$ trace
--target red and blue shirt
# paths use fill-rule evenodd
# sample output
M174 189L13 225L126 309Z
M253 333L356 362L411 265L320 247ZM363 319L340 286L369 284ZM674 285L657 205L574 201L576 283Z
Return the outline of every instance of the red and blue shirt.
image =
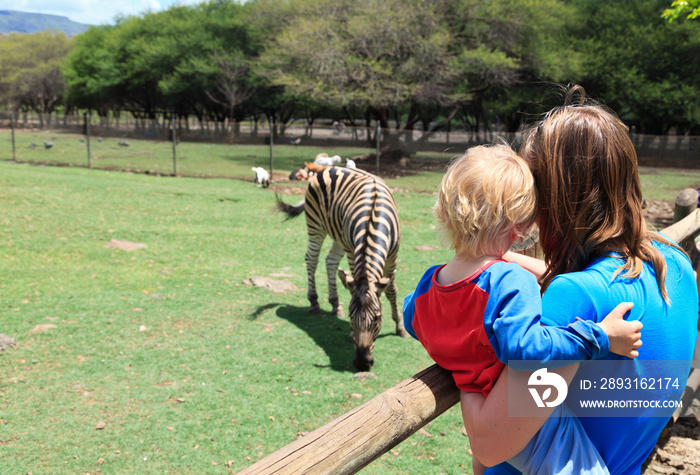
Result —
M549 327L541 325L542 306L539 287L534 276L516 264L498 260L487 264L472 275L450 285L439 285L435 277L443 266L434 266L428 269L413 292L404 301L404 323L407 331L423 345L433 360L440 366L452 372L456 385L466 392L480 392L487 396L506 363L515 370L536 370L548 361L580 361L599 358L609 354L609 344L607 336L599 326L589 321L580 320L565 327Z

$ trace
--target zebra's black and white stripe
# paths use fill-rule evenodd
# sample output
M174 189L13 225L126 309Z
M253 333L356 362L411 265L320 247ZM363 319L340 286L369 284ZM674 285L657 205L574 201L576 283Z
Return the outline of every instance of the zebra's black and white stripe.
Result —
M308 298L311 304L310 313L320 313L315 282L315 274L321 248L326 235L330 235L334 242L326 260L329 289L329 299L335 314L342 314L337 294L335 274L337 270L343 284L351 291L349 311L356 352L354 364L358 370L365 371L373 365L373 346L382 324L382 311L379 297L384 290L391 305L392 317L396 324L396 334L407 336L397 304L397 288L395 280L396 259L399 248L400 230L398 215L392 194L384 182L379 178L363 170L338 167L330 167L310 179L304 202L291 207L278 200L279 208L292 217L306 211L307 228L309 239L306 260L308 275ZM350 269L350 276L338 268L343 255L347 256Z

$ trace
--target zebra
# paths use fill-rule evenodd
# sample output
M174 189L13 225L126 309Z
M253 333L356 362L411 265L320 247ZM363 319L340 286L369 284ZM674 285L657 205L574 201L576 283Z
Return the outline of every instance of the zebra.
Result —
M294 206L286 204L277 195L277 207L291 218L305 211L309 241L305 258L308 275L308 290L307 297L310 303L309 313L320 313L315 281L315 274L322 245L327 234L334 241L326 260L329 294L329 300L333 308L333 314L342 316L343 312L337 294L335 272L351 294L349 309L353 342L356 349L353 364L358 371L368 371L374 363L373 348L382 323L381 293L385 292L391 306L392 318L396 325L396 333L402 337L408 337L397 304L397 289L395 275L400 237L400 229L398 215L393 197L388 187L380 178L362 170L339 167L329 167L311 178L304 200ZM350 269L350 274L338 268L343 255L347 256Z

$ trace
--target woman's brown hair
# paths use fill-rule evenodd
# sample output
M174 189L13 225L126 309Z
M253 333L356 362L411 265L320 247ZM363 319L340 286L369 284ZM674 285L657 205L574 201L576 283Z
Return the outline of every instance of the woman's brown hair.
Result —
M538 222L540 229L540 243L548 266L542 284L543 292L556 275L583 270L593 258L601 256L618 256L624 261L617 272L626 271L622 277L633 278L639 276L645 261L653 264L658 285L664 300L668 300L665 284L666 266L661 253L651 245L651 239L672 245L659 235L648 232L642 209L642 198L636 152L628 134L628 128L612 113L597 105L586 105L584 88L577 86L569 90L565 105L550 110L541 122L530 130L521 150L521 155L529 164L535 179L538 201ZM571 104L572 98L578 95L577 104Z

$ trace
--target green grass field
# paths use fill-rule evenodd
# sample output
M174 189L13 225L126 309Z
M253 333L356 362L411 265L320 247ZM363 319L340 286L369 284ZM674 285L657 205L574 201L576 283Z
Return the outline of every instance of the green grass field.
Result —
M243 468L432 364L417 341L395 337L393 323L388 316L375 347L375 379L360 381L353 376L349 321L329 315L330 305L322 300L323 316L307 315L305 265L306 234L304 218L283 222L283 216L273 213L274 193L242 180L170 177L69 167L48 167L0 162L0 333L15 338L18 347L0 351L0 449L3 473L230 473ZM455 407L364 470L368 474L472 472L459 411ZM450 257L448 250L417 251L418 245L439 246L430 215L434 189L440 173L425 173L388 182L394 188L404 234L397 277L400 295L410 292L426 267ZM653 199L672 199L680 188L700 182L700 172L660 171L641 173ZM298 289L281 294L243 284L254 275L289 281ZM146 244L144 249L128 251L105 247L113 238ZM225 162L248 178L251 158ZM318 266L319 295L326 295L325 270ZM218 166L198 157L203 168ZM341 302L348 303L348 292L341 288Z
M187 473L237 471L388 388L431 364L417 342L394 336L392 320L386 321L376 346L375 379L361 382L353 377L349 321L326 314L313 318L306 313L304 253L306 244L304 219L283 222L281 215L271 213L275 194L239 180L175 178L87 170L0 163L0 198L4 212L0 216L0 333L16 338L19 347L0 352L0 438L4 473ZM417 435L371 466L366 473L437 473L470 465L459 415L454 409L427 428L432 437ZM428 223L430 195L398 192L404 235L398 281L400 292L408 293L421 271L433 261L446 259L447 251L418 252L412 249L421 244L438 245ZM243 285L245 278L281 274L300 290L282 294ZM125 251L105 247L113 238L146 244L145 250ZM319 270L320 294L327 292Z

